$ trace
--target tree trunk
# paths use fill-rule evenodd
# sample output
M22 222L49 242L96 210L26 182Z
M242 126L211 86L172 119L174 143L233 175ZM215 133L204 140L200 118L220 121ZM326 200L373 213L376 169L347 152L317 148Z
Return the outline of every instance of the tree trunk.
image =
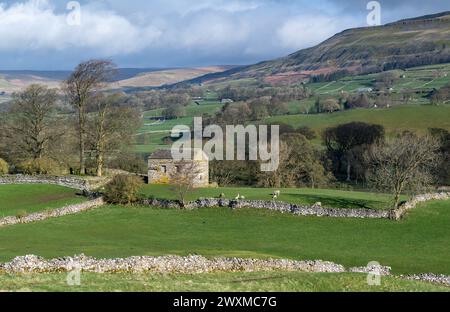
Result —
M84 115L83 108L79 106L79 139L80 159L80 175L86 175L85 158L85 136L84 134L85 130L84 119Z
M400 199L400 194L398 193L395 194L394 203L394 209L397 209L399 205Z
M104 160L103 152L99 152L97 156L97 170L96 170L98 178L103 176L103 172Z
M351 182L351 164L349 160L347 160L347 182Z

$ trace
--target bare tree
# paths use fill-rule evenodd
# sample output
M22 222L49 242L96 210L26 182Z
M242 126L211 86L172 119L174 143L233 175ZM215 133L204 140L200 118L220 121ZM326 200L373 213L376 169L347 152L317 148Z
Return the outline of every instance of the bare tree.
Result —
M80 164L80 174L86 174L85 157L86 127L87 113L87 107L92 98L95 96L96 92L100 91L113 75L115 70L115 66L111 61L101 60L92 60L79 64L65 83L65 90L70 103L78 113L78 130L79 142Z
M331 177L326 172L321 162L317 151L314 147L302 134L294 133L288 133L281 136L280 149L280 164L277 170L272 172L262 172L257 175L258 179L258 184L263 187L295 187L308 185L312 188L327 183Z
M30 86L22 92L13 95L13 102L10 113L10 118L6 135L14 145L14 147L19 157L35 159L39 159L48 153L49 143L53 140L62 135L57 129L55 125L56 114L55 113L57 98L57 94L55 90L51 90L44 86L35 84Z
M173 171L170 178L172 190L177 194L179 200L182 207L184 207L186 202L186 195L191 192L195 188L196 182L199 178L201 171L200 166L194 161L180 161L176 163L176 170Z
M233 180L234 174L233 176L233 171L236 167L236 163L231 161L226 161L228 162L214 160L210 162L210 171L211 179L221 186L226 186L231 184Z
M440 145L438 141L429 136L424 136L420 137L410 133L406 133L396 138L383 143L379 142L373 146L366 152L365 157L368 168L367 177L370 184L375 188L381 191L388 191L393 194L394 208L398 207L401 194L406 191L418 191L431 184L433 180L432 169L438 162L438 152Z
M103 174L103 170L105 162L106 153L110 154L120 150L120 147L129 143L132 136L140 125L139 119L139 113L134 109L130 107L120 107L121 96L117 94L106 96L99 94L95 99L91 99L93 104L91 108L94 112L87 122L88 136L88 140L91 150L95 153L96 173L100 178Z

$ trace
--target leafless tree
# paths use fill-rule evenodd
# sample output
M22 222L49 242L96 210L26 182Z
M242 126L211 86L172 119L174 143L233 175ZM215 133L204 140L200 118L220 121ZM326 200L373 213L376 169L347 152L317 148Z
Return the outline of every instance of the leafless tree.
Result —
M171 188L177 195L179 200L182 207L184 207L186 203L186 195L191 192L192 192L201 173L201 170L198 164L194 161L180 161L176 163L176 169L171 174L170 180L171 184Z
M45 86L35 84L30 86L22 92L13 95L13 102L9 116L10 116L5 135L10 139L10 143L13 144L18 157L35 159L39 159L48 153L49 144L55 139L63 134L58 131L55 112L58 95L55 90L49 89Z
M411 133L405 133L400 136L390 140L384 143L380 142L374 145L366 152L365 157L368 168L367 177L370 184L375 188L382 191L387 191L393 194L394 208L398 207L402 193L408 191L418 191L431 184L433 180L432 169L438 162L438 152L440 145L438 141L429 136L417 136Z
M96 173L99 177L103 176L103 170L105 163L106 153L111 154L120 150L121 146L126 145L130 142L132 136L140 125L139 113L134 109L130 107L124 107L120 106L121 96L117 94L107 96L100 94L93 99L91 108L93 111L87 122L88 135L87 136L89 145L91 150L95 155Z
M78 115L78 130L79 142L80 164L80 174L86 174L85 157L86 129L87 111L87 107L89 103L98 91L100 91L111 78L115 71L115 66L111 61L103 60L92 60L79 64L66 82L65 80L64 86L69 102L76 111Z
M314 147L303 135L295 133L290 133L281 135L280 150L280 163L278 169L272 172L261 172L257 175L258 179L258 184L263 187L296 187L308 185L312 188L325 184L329 181L330 177L326 172L321 162L317 151Z

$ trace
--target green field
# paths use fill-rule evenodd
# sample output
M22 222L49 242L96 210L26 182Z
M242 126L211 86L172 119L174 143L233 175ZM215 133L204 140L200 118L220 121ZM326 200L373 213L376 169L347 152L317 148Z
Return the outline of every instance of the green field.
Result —
M415 105L401 106L388 109L358 109L330 114L298 115L278 116L266 119L269 124L286 123L296 128L301 127L310 127L318 133L319 135L325 128L356 121L382 125L385 127L388 134L397 133L406 130L414 130L423 133L432 127L450 130L450 105L435 106L427 105L420 106Z
M199 254L209 257L221 256L251 258L319 259L336 262L347 266L363 266L372 261L391 266L394 273L425 273L450 274L450 208L450 201L442 201L424 205L409 213L405 220L398 222L387 220L303 217L258 210L203 209L191 211L158 209L147 207L129 207L109 206L79 214L33 223L0 228L0 262L8 261L19 255L34 254L50 258L84 253L99 258L108 258L150 255L156 256L172 254L177 255Z
M404 71L398 71L403 77L397 80L394 84L392 92L396 93L402 90L407 89L413 91L421 90L430 91L435 88L438 89L450 83L450 64L441 64L439 65L435 65L411 68ZM370 75L351 76L336 80L336 81L317 83L310 83L306 85L317 95L337 95L342 91L350 93L355 93L360 88L372 87L380 74L368 74Z
M337 208L364 208L381 210L391 208L390 202L391 198L389 195L364 192L318 189L280 189L282 195L276 200L297 204L312 205L320 201L324 207ZM219 198L222 193L229 199L235 199L238 194L250 200L261 200L272 201L271 195L276 189L252 188L236 188L228 187L226 188L202 188L194 190L187 195L187 199L192 201L201 198ZM170 186L160 185L146 185L141 193L145 197L153 197L159 199L178 199Z
M214 98L211 98L216 94L209 94L206 101L200 102L200 106L193 102L188 106L186 108L186 117L158 122L159 121L144 120L144 125L139 129L136 137L136 141L133 148L136 153L142 154L147 156L156 150L162 148L166 148L169 146L164 143L163 138L170 136L171 129L178 125L184 125L191 126L193 122L193 117L202 117L204 114L211 115L220 110L223 105ZM162 115L164 108L144 112L144 117L159 117Z
M67 274L62 273L46 274L36 274L14 275L0 274L0 291L24 291L91 292L145 292L209 292L213 291L224 292L349 292L450 292L450 287L441 286L428 283L404 280L392 277L384 277L380 286L368 286L366 274L325 274L270 272L264 273L223 273L188 275L131 274L104 274L82 273L79 286L67 286Z
M192 117L196 117L196 116L200 117L204 114L212 114L220 109L223 105L216 100L217 101L204 101L200 102L199 101L200 105L193 103L186 107L186 116ZM162 108L158 109L152 110L144 112L144 117L158 117L162 116L164 110L165 109Z
M306 115L313 110L317 97L338 97L342 91L354 94L361 88L373 87L374 83L380 74L374 74L346 77L336 81L319 83L310 83L306 86L313 91L316 96L300 101L292 101L288 103L288 115L270 117L265 121L269 123L286 123L295 127L307 126L314 129L318 134L327 127L355 121L380 124L386 127L388 134L406 130L416 130L423 133L430 127L438 127L450 130L450 104L437 107L428 105L430 101L425 95L435 89L440 88L450 83L450 64L436 65L412 68L398 72L403 76L396 81L391 94L391 99L400 99L402 90L426 92L421 94L415 94L409 105L394 106L390 109L362 109L352 110L330 114L320 114ZM193 117L199 117L205 114L211 115L217 112L223 105L218 101L217 94L213 92L208 92L205 100L198 105L193 101L186 109L186 117L160 122L145 120L144 125L139 129L138 134L147 136L145 144L139 143L134 144L134 151L147 156L157 149L167 147L161 138L168 136L172 128L177 125L192 125ZM144 113L145 117L162 116L163 109L155 109ZM239 87L248 84L246 80L232 82ZM224 87L228 84L213 85L217 88Z
M51 185L0 185L0 217L13 216L20 212L31 213L53 208L59 208L66 205L79 203L85 201L84 197L77 195L77 191L63 187Z

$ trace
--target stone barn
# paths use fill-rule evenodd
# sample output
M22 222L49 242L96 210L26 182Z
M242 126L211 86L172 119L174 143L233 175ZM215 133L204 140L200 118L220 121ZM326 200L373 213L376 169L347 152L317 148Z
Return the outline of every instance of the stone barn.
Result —
M209 186L209 158L201 149L192 149L192 160L185 160L181 161L173 159L171 152L171 150L157 150L148 158L148 184L171 184L171 178L175 176L180 169L180 166L189 162L195 163L195 169L199 172L196 177L193 177L193 183L195 187L205 187Z

